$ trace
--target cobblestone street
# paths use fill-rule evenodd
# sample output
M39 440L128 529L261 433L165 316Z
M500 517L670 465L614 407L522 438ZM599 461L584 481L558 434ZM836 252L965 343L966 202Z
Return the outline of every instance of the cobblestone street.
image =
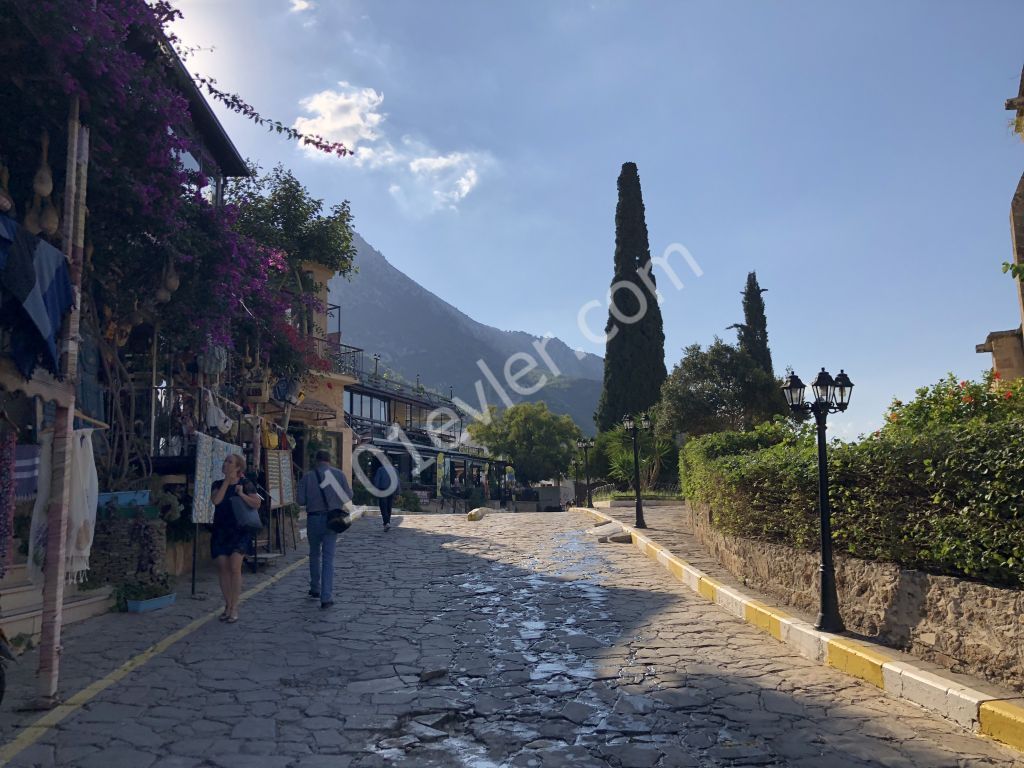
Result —
M341 766L464 766L468 768L578 766L903 766L923 768L1024 765L1014 752L838 673L809 661L694 595L629 545L597 544L582 513L492 514L479 523L452 516L406 516L386 534L373 518L360 521L338 541L337 568L345 586L328 612L306 597L306 569L302 566L244 603L238 625L209 622L95 697L13 759L10 765L88 768L313 768Z

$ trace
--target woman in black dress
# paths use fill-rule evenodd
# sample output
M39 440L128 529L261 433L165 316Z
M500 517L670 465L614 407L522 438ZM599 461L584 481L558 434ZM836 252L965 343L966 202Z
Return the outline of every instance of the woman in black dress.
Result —
M238 619L238 603L241 592L241 569L244 555L249 549L250 535L237 527L231 501L236 495L253 508L259 507L262 498L256 493L254 484L244 478L245 460L239 454L231 454L226 457L222 468L224 479L213 484L212 499L215 509L211 545L211 555L217 565L220 585L226 606L219 619L234 624Z

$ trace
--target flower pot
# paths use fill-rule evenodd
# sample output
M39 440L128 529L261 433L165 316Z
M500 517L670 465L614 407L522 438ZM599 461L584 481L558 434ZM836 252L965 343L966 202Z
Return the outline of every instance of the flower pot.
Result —
M170 594L144 600L126 600L127 612L134 613L142 613L154 611L174 604L176 597L176 593L170 593Z

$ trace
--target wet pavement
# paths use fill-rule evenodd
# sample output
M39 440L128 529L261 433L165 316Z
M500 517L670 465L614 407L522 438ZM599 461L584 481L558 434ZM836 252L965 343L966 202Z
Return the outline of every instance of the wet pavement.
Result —
M961 730L954 724L806 659L691 593L628 545L600 544L586 533L591 519L581 513L492 514L478 523L454 516L405 516L385 534L374 519L359 521L338 543L338 605L326 612L306 596L305 569L295 571L245 602L238 625L209 622L103 692L13 759L13 766L317 768L331 766L439 766L548 768L552 766L887 766L1024 766L1017 753ZM86 639L103 644L82 628L76 664L87 663ZM131 626L119 616L106 627ZM4 736L17 735L8 717Z

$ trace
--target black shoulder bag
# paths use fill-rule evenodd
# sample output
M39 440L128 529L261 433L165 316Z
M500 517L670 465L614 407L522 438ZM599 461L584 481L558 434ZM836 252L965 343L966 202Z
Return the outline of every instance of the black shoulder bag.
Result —
M341 533L348 529L351 525L351 521L347 513L342 509L330 509L323 486L324 478L317 470L318 486L324 507L327 508L326 515L326 527L333 532L337 533Z

